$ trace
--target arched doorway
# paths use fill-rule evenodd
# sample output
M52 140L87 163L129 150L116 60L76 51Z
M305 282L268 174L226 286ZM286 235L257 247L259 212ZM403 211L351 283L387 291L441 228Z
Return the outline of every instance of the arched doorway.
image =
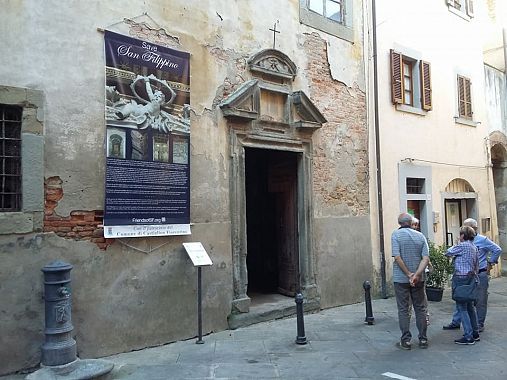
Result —
M444 230L444 242L449 246L453 245L459 236L459 230L462 225L464 220L468 218L477 218L477 195L475 191L468 181L460 178L455 178L447 185L443 194L445 227Z
M507 166L506 160L507 158L507 152L505 147L502 143L497 143L491 147L491 159L493 167L492 169L495 193L498 224L499 242L501 247L507 247L507 175L505 170Z

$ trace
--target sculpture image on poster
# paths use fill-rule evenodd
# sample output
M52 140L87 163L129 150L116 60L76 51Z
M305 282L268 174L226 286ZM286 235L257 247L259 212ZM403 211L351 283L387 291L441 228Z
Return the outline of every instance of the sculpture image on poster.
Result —
M189 54L129 37L106 31L105 38L106 72L105 96L106 142L106 184L104 226L104 237L134 237L190 234L189 212L190 208L190 164L189 157L190 135L190 79Z

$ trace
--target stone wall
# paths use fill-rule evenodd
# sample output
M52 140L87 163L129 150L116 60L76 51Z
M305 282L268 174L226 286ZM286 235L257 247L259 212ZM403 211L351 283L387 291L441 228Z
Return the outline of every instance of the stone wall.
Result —
M371 270L368 212L367 143L362 47L362 0L354 0L354 43L331 36L300 23L299 16L300 1L274 2L267 0L235 3L225 0L199 2L199 10L186 0L160 1L141 2L126 0L121 8L109 3L92 0L67 6L56 0L7 2L0 13L0 32L5 43L0 45L0 63L3 85L40 91L44 122L39 138L45 154L30 168L40 174L40 181L30 183L41 199L37 209L38 229L18 230L11 228L0 236L0 374L38 365L43 338L44 316L42 268L55 258L72 263L73 317L78 354L82 358L98 357L190 338L196 335L196 271L182 247L183 242L202 241L213 261L213 266L203 271L204 332L226 330L233 296L233 267L231 248L231 217L230 213L231 161L229 126L217 105L250 77L247 58L273 45L273 35L269 30L277 18L283 28L275 47L292 59L298 68L293 88L304 91L329 122L311 136L313 157L307 157L312 166L308 171L313 188L311 208L303 210L313 221L314 230L308 238L323 307L359 301L360 297L355 283ZM102 226L104 197L104 85L103 28L191 53L191 236L127 239L104 239ZM0 212L0 223L7 224L13 217ZM347 66L357 69L343 74L339 69ZM20 25L30 25L19 38Z

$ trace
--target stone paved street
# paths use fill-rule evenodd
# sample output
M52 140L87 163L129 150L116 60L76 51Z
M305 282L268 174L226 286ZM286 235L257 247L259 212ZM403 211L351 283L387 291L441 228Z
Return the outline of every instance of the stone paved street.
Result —
M481 341L472 346L457 346L452 341L461 334L457 331L443 331L442 325L448 323L454 306L449 293L445 293L443 302L430 302L430 324L429 331L430 347L426 350L419 349L416 343L411 351L403 351L394 346L399 338L395 298L373 300L374 325L364 325L365 307L363 303L329 309L304 317L308 345L295 345L296 319L291 318L262 323L244 328L212 334L204 337L205 344L197 345L194 339L143 350L103 358L114 362L115 368L107 379L143 380L186 379L390 379L507 379L507 328L505 321L507 314L507 277L491 280L488 319L486 329L481 335ZM1 380L23 379L21 375L0 377ZM413 335L417 334L413 323Z

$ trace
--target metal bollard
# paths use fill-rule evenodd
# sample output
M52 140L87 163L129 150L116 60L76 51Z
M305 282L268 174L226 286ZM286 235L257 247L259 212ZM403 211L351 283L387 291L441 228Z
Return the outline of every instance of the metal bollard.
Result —
M303 296L301 293L297 293L295 299L296 304L297 324L297 333L296 344L298 344L302 345L307 344L307 340L305 334L304 325L303 302Z
M370 291L371 285L369 281L364 281L363 286L363 287L365 291L365 298L366 312L365 323L369 325L373 325L374 323L374 319L372 309L371 298Z
M57 366L67 364L77 360L77 355L76 342L71 335L73 328L71 317L72 302L71 301L70 272L73 267L72 265L61 261L53 261L41 269L44 274L45 323L45 342L42 346L42 352L41 363L45 366Z

